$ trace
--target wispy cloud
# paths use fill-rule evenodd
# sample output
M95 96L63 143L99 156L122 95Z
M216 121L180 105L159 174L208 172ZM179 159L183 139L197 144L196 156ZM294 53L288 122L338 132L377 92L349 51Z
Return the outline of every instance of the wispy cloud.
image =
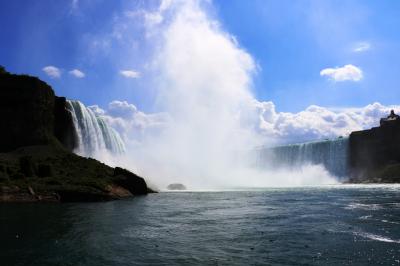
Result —
M70 71L69 70L69 74L77 78L84 78L86 76L84 72L83 72L78 69L74 69Z
M360 81L363 77L363 73L361 69L360 68L350 64L349 64L342 67L331 68L327 68L320 71L320 75L329 77L332 80L337 82L348 81Z
M77 9L79 4L79 0L72 0L71 3L71 8L73 9Z
M49 65L51 66L46 66L41 69L50 77L53 78L59 78L61 77L61 73L60 69L54 66L53 66Z
M122 70L121 69L120 74L123 76L127 78L132 78L137 79L135 78L140 78L140 72L133 70Z
M357 52L358 53L367 51L371 49L371 44L368 42L361 42L356 44L353 50L353 52Z

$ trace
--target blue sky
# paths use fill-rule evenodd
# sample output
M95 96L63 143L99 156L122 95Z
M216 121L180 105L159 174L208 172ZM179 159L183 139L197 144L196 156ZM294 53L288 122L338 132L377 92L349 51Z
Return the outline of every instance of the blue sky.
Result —
M258 66L253 78L253 93L259 101L274 101L277 111L298 112L312 105L331 107L358 107L377 102L387 105L397 104L400 99L400 52L400 1L269 1L265 0L239 1L214 0L211 4L205 4L209 15L219 22L224 30L236 38L240 47L251 55ZM127 26L123 18L127 13L144 9L152 10L158 6L159 1L107 1L103 0L55 1L48 0L34 1L13 0L0 2L1 35L0 64L4 65L10 72L31 74L39 77L52 85L58 95L80 100L89 105L97 104L103 106L114 100L125 100L134 104L144 111L153 111L155 96L153 81L158 78L148 67L148 61L156 44L150 42L141 24ZM349 64L362 72L341 78L333 74L321 75L322 69L343 67ZM46 66L56 66L60 72L60 77L50 77L42 70ZM85 77L78 78L68 72L75 69L81 70Z

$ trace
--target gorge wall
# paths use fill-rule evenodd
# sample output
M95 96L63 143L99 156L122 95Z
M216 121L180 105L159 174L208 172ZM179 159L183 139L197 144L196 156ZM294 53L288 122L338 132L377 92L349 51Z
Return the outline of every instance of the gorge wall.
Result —
M0 134L0 202L69 201L96 201L118 199L135 195L142 195L151 192L143 178L127 170L117 167L113 168L92 158L88 152L83 152L83 157L76 154L80 147L88 147L90 151L104 148L112 152L122 151L123 144L119 136L102 118L89 115L91 111L78 102L72 102L81 107L71 110L71 101L67 101L64 97L56 97L51 87L37 78L25 75L14 75L7 72L0 65L0 112L3 116L0 122L1 129Z
M349 156L350 182L366 182L389 183L396 183L400 182L400 119L384 122L380 127L375 127L369 130L357 131L351 133L349 139Z
M67 109L66 100L64 97L56 97L51 87L44 82L35 77L23 75L2 74L0 80L0 112L3 117L0 121L0 126L2 129L0 132L0 152L7 152L23 146L42 145L48 144L52 142L56 139L64 145L67 149L71 151L77 146L71 114Z

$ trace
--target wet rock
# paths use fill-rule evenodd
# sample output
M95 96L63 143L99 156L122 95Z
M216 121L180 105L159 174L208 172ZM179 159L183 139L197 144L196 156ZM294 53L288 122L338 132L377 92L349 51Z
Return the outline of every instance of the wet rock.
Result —
M177 183L171 183L173 184L169 184L167 187L168 190L186 190L186 188L183 184Z

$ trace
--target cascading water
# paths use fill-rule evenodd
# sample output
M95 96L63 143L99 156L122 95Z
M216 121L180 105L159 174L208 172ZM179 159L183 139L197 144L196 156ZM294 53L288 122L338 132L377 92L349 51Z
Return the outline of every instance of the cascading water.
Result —
M337 138L339 139L304 143L281 146L269 148L262 147L257 149L257 166L266 169L285 167L291 169L295 169L307 164L317 165L316 164L322 165L333 175L339 178L343 178L347 176L348 166L348 138Z
M116 154L122 154L125 150L124 143L118 133L112 128L100 117L95 115L95 113L80 102L69 100L67 102L67 107L72 114L75 131L76 131L78 146L75 152L81 155L93 157L99 152L106 151Z

